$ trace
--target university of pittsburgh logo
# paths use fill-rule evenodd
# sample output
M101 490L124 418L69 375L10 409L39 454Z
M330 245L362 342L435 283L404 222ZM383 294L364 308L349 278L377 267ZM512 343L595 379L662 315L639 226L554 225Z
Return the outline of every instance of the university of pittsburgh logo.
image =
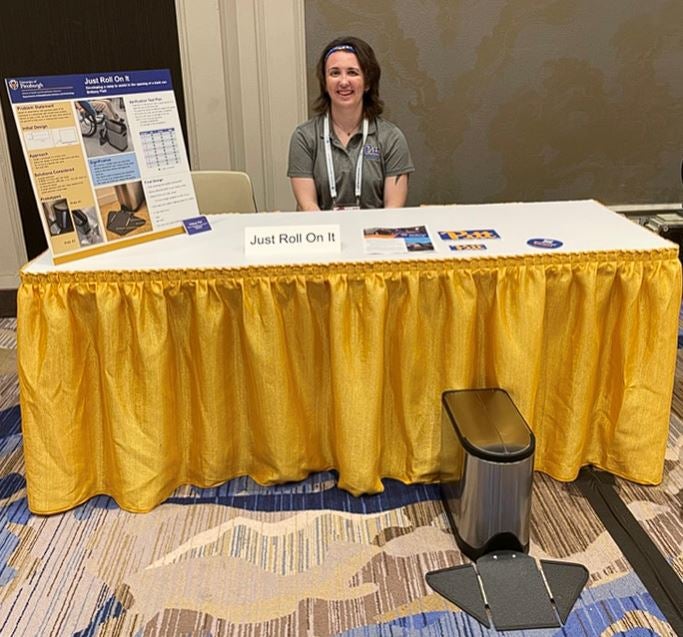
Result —
M439 231L439 237L443 240L447 241L474 240L500 239L500 235L493 229L469 229L465 230L461 230Z
M364 146L363 151L364 158L372 160L380 160L380 148L369 143Z
M471 243L464 243L460 244L450 244L449 247L451 251L466 251L483 250L487 250L487 246L485 244Z

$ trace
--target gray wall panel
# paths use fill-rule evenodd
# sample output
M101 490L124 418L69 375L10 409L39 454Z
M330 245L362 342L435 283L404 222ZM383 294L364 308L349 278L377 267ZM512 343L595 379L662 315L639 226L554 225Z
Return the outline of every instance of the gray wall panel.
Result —
M680 0L545 0L453 0L305 0L309 104L318 92L313 68L323 46L337 35L352 34L367 40L374 47L383 70L381 93L387 105L385 115L404 129L418 170L411 180L410 204L565 199L593 197L610 204L679 201L683 198L680 175L683 141L683 5Z

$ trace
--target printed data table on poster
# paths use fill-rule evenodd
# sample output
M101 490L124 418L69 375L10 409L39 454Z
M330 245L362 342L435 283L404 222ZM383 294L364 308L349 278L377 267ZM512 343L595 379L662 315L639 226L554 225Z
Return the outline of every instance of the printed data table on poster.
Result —
M141 134L143 153L148 168L152 169L159 168L165 168L178 165L181 160L181 156L176 141L176 131L171 128L162 129L142 132Z
M198 211L169 70L151 70L58 76L9 78L6 83L42 223L53 258L56 263L181 232L182 220L196 216Z

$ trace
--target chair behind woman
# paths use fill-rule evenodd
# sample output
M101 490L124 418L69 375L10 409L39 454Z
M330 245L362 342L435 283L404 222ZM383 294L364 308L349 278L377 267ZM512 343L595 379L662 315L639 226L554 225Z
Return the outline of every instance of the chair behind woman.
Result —
M236 171L214 170L205 171L192 171L191 173L199 210L203 214L211 214L253 212L258 212L251 181L247 173Z

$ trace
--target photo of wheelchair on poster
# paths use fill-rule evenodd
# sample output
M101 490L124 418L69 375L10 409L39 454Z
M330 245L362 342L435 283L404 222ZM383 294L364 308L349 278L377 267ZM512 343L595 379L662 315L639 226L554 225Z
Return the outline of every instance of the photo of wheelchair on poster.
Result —
M121 97L105 99L77 100L74 102L77 113L80 130L88 158L133 151L132 140L128 134L124 101Z

